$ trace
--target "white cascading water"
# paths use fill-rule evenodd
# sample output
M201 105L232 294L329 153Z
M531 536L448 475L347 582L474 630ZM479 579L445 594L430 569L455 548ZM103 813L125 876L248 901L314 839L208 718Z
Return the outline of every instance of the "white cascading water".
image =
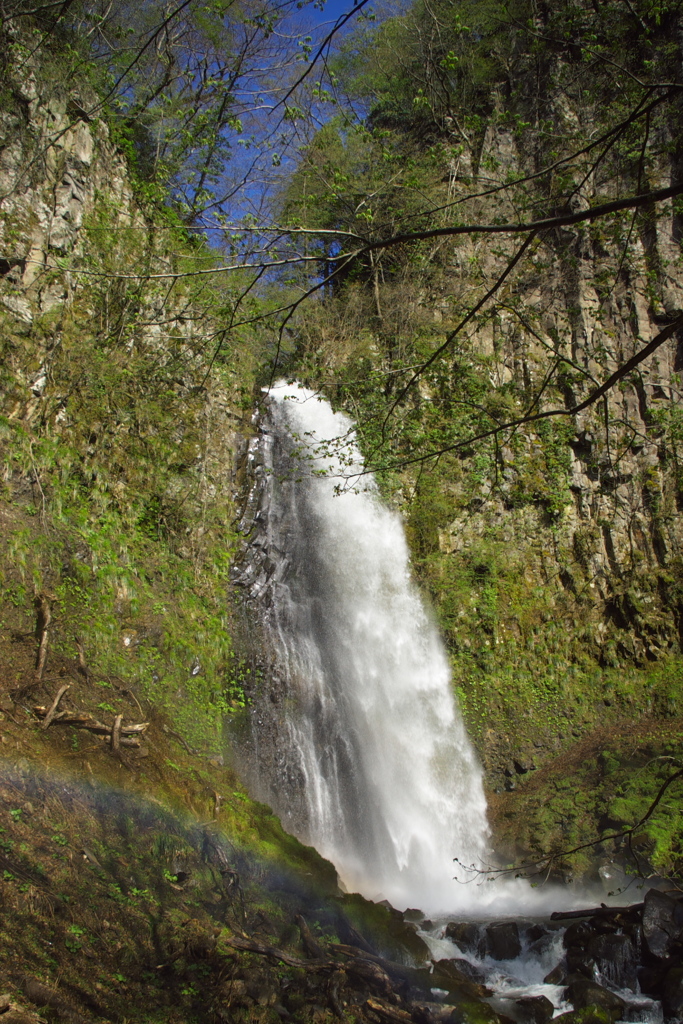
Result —
M270 565L265 615L266 627L287 693L272 744L279 746L271 778L259 787L288 828L334 863L345 887L374 899L386 898L400 910L413 905L432 913L479 901L458 865L483 865L486 852L487 822L481 770L453 698L448 661L437 631L410 577L409 556L400 517L382 505L371 476L353 476L362 466L350 422L312 392L298 386L279 385L271 389L265 434L269 439L266 546Z

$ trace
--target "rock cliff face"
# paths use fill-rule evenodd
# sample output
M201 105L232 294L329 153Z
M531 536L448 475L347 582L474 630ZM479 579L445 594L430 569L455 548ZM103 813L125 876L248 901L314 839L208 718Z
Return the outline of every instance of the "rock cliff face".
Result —
M485 535L499 539L532 587L542 586L566 629L602 667L645 664L679 651L683 623L680 423L683 412L678 375L683 365L683 331L678 330L602 399L575 416L558 418L554 434L529 423L512 434L496 451L494 473L484 481L479 495L439 530L439 550L446 555L462 554ZM528 408L538 411L575 407L680 315L683 307L683 268L680 245L680 216L671 201L661 204L644 225L627 216L620 226L589 225L546 232L526 268L520 271L492 318L473 335L472 350L487 365L493 391L511 382L533 397ZM488 187L535 171L522 139L503 128L488 127L477 160L482 184ZM460 246L448 268L457 273L465 264L479 264L490 280L505 266L484 241ZM572 194L573 211L607 198L594 173L588 173ZM668 187L678 176L676 155L658 157L646 186L650 188ZM554 125L590 118L590 111L553 110ZM521 633L513 619L500 622L494 642L503 643ZM652 147L668 154L672 144L664 128ZM563 364L559 378L549 379L559 363ZM514 217L512 206L496 211ZM466 167L475 163L471 154L464 161Z
M106 125L96 115L90 116L85 108L97 111L96 97L86 89L72 90L67 82L48 81L44 64L31 52L38 39L17 30L9 22L5 24L4 71L7 93L2 112L2 148L0 152L1 235L3 284L1 302L5 312L5 330L24 339L38 332L46 336L43 351L34 350L28 365L24 358L26 346L18 341L8 369L16 371L18 389L9 415L29 418L46 388L50 371L50 355L60 340L40 327L46 317L74 299L74 292L84 280L65 266L65 258L82 256L87 246L84 225L93 215L98 203L108 205L114 213L114 228L134 225L140 229L144 224L140 209L134 201L124 158L111 141Z
M624 822L637 807L614 809L613 795L628 790L628 768L611 774L598 753L608 751L614 765L626 755L622 735L634 732L630 767L679 748L682 705L678 678L683 630L683 540L681 455L683 332L679 327L657 350L600 399L578 414L524 425L507 433L483 468L470 451L435 473L439 482L429 487L418 479L407 512L416 551L416 568L431 590L452 651L455 679L486 766L497 825L514 835L513 816L527 843L534 828L542 849L563 848L581 833L580 819ZM515 419L503 396L513 388L531 412L574 408L682 314L683 290L680 211L669 201L641 218L628 213L619 224L588 224L542 233L531 257L491 304L494 312L455 348L450 386L459 398L459 375L474 365L501 398L500 420ZM490 125L477 154L464 149L452 168L450 187L457 188L459 174L487 189L536 171L533 140L521 133ZM466 241L445 254L440 282L424 302L448 328L454 295L479 294L504 270L505 260L485 241ZM680 160L666 126L658 125L646 188L663 188L680 179ZM569 206L578 210L610 198L609 185L588 171L575 185ZM603 795L590 808L567 810L571 775L590 763L590 785ZM555 126L590 119L591 111L558 108L551 111ZM492 211L504 220L519 219L511 205L500 203ZM436 386L425 398L444 401Z
M493 322L477 330L475 344L478 355L488 357L493 388L512 380L538 388L539 410L578 405L597 382L601 383L680 315L683 308L683 269L680 244L681 220L670 201L660 205L646 228L614 235L599 225L557 229L545 236L528 268L512 284L513 301L501 303ZM558 544L573 550L579 572L590 574L591 597L607 604L627 574L677 564L681 550L679 478L679 455L665 429L681 408L677 375L683 367L683 336L679 330L602 402L572 418L565 452L568 488L560 515ZM488 127L478 161L488 187L534 170L513 132ZM521 456L508 444L498 454L501 479L498 488L503 503L513 495L517 481L533 486L524 476L524 464L533 460L532 450ZM462 246L454 270L471 260L481 260L491 275L501 268L500 260L488 254L488 242ZM543 394L541 372L548 369L549 354L568 364L562 393ZM647 187L667 187L677 178L677 166L663 159ZM572 198L578 210L598 201L596 183L590 176ZM663 645L668 647L675 638L681 611L669 602ZM658 653L655 636L648 644L645 627L630 653L638 658ZM453 549L464 523L461 519L453 530L443 531L441 545ZM579 114L564 110L566 120L578 120ZM653 597L654 604L664 612L664 605ZM526 431L529 448L535 443ZM572 590L569 576L563 585ZM670 140L659 139L663 149Z
M9 628L26 629L33 615L31 591L46 593L53 602L55 642L73 648L73 634L108 668L127 677L169 709L177 698L191 728L209 729L215 743L234 683L227 608L225 563L231 540L233 447L242 412L233 382L237 360L205 339L216 336L218 296L206 273L197 289L191 274L198 261L205 271L212 257L147 192L99 115L101 104L83 77L73 77L64 51L47 52L42 34L16 28L7 20L0 35L4 88L0 117L0 437L4 465L2 570Z

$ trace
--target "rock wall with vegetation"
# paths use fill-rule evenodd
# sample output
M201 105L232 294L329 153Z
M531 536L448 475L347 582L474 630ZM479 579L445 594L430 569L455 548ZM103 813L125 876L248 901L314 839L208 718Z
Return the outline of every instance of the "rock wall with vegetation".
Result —
M681 730L681 480L680 12L676 3L591 5L570 1L549 7L520 4L415 5L401 16L363 24L331 63L333 92L312 88L314 114L333 103L335 112L298 152L296 168L281 183L272 233L285 239L281 270L264 222L247 248L254 273L224 274L200 230L197 203L214 206L215 153L243 129L230 107L227 64L216 95L217 7L190 24L187 37L216 49L177 48L200 62L188 70L159 42L156 61L109 105L127 46L93 55L74 28L62 35L4 17L0 44L3 72L0 165L0 442L3 462L0 657L14 701L49 703L63 677L72 680L71 702L93 714L155 709L178 742L219 758L224 720L243 707L253 657L247 624L232 612L229 570L235 546L236 436L248 432L256 384L274 368L315 385L355 417L368 462L406 519L416 575L433 604L450 652L458 696L486 768L497 844L508 855L558 856L564 871L590 871L616 853L607 844L597 858L559 856L570 847L639 819L679 755ZM641 869L675 871L680 859L679 811L671 794L641 831ZM204 96L184 122L188 93L170 89L169 66ZM223 248L237 264L241 244L236 231ZM304 109L291 107L282 122L299 125ZM202 775L205 800L220 795ZM50 655L41 665L38 642L45 637ZM630 361L660 338L648 359ZM72 753L85 764L76 735Z
M226 288L211 272L212 258L205 246L154 200L144 182L129 173L127 160L103 119L85 112L98 106L85 76L73 83L70 64L59 47L45 53L42 36L4 24L2 37L3 83L0 231L2 253L0 291L2 506L3 641L21 635L30 647L36 595L44 595L52 611L50 653L77 658L77 648L96 674L123 678L138 697L166 710L193 742L219 744L223 716L243 700L230 629L228 570L233 539L233 444L250 388L249 352L215 354ZM31 671L15 671L6 647L10 688L21 691L32 684Z
M337 274L325 303L300 318L291 371L320 386L355 416L366 455L406 519L417 575L430 596L449 648L460 701L486 767L498 837L541 854L561 851L638 819L680 752L682 580L680 396L682 281L679 196L648 197L681 184L679 5L512 5L415 5L405 14L356 33L334 66L340 82L369 112L364 124L353 127L340 116L313 140L282 202L290 223L344 230L358 240L356 250L342 235L328 256ZM679 863L678 810L672 795L641 839L645 863L665 871ZM584 854L564 861L584 871L589 865ZM597 851L604 862L614 853L609 845ZM652 342L651 356L630 361Z
M222 348L228 290L212 269L216 259L135 172L104 119L91 114L98 100L58 39L53 52L43 33L3 21L0 28L1 96L0 197L0 449L3 470L0 497L0 1013L7 1024L105 1021L332 1021L345 1005L356 1020L376 1021L364 1004L409 1003L397 993L409 974L416 986L410 999L427 1000L432 980L426 967L411 974L399 961L424 962L427 948L395 912L340 893L334 867L285 833L269 809L252 801L223 757L225 720L244 706L244 669L235 650L228 574L234 545L235 436L249 427L258 341ZM475 1019L496 1020L477 990L461 994Z

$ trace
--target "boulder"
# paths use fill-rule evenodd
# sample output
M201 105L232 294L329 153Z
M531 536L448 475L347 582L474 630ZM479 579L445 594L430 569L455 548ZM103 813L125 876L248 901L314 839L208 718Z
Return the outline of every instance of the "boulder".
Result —
M516 1000L516 1005L521 1012L523 1019L534 1024L546 1024L552 1019L554 1012L554 1007L551 1001L543 995L539 996L532 996L526 997Z
M663 983L668 969L665 963L661 962L641 967L638 972L638 979L640 988L642 992L655 998L661 1000Z
M460 949L475 952L478 946L480 931L479 925L469 922L449 922L446 927L445 932L446 937L455 943Z
M568 926L563 937L563 944L566 949L573 947L585 948L595 933L592 927L585 921L577 921Z
M442 989L452 995L456 994L461 997L479 999L491 993L481 982L481 978L473 978L457 966L463 961L441 960L433 964L433 971L426 977L425 986Z
M529 944L527 951L535 956L539 959L543 959L553 955L555 943L555 938L552 933L547 933Z
M664 979L662 990L662 1005L665 1018L674 1018L681 1019L683 1016L683 967L672 967L667 973Z
M437 966L448 963L452 965L468 979L477 983L485 984L486 977L484 971L479 967L462 958L452 958L449 960L441 960L437 962Z
M595 962L592 956L583 948L573 946L567 949L566 956L567 970L569 974L580 974L590 979L594 979L595 975Z
M642 920L643 934L647 948L652 955L660 959L666 959L680 946L683 935L683 903L655 889L651 889L645 894Z
M452 1009L449 1015L443 1020L443 1024L468 1024L473 1021L479 1024L503 1024L504 1019L500 1016L485 1002L475 1002L469 1001L460 1003ZM511 1022L505 1020L505 1024L511 1024Z
M524 929L524 934L526 941L530 944L535 943L549 935L548 929L540 924L536 923L528 926Z
M596 1006L590 1006L585 1008L568 1012L560 1015L553 1019L553 1024L611 1024L613 1017L603 1008Z
M585 1009L591 1007L596 1007L604 1010L615 1020L621 1017L626 1006L625 1001L619 996L593 981L581 975L573 975L568 980L565 994L576 1010Z
M556 985L564 984L567 976L567 971L562 963L557 965L545 976L543 980L545 984Z
M515 922L501 922L488 925L485 931L485 949L495 960L508 960L516 958L521 952L521 945L518 926Z
M637 991L637 965L636 952L630 938L626 935L604 933L594 936L590 941L587 948L587 953L593 958L600 973L606 981L620 988L629 988L633 991Z

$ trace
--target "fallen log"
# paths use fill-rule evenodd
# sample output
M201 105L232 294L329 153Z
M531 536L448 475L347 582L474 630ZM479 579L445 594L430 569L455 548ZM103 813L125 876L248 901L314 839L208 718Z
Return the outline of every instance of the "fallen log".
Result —
M623 907L611 907L604 904L597 908L569 911L559 911L551 913L550 918L553 921L592 917L607 918L623 914L634 914L642 912L644 904L640 903Z
M327 995L329 1003L336 1017L343 1021L347 1019L343 1009L341 995L343 987L347 979L344 970L338 969L331 974L327 986Z
M413 1019L411 1013L386 1004L382 1001L376 998L368 998L365 1004L365 1008L373 1012L383 1020L389 1022L389 1024L413 1024Z
M297 914L294 919L299 928L300 933L303 946L306 953L311 959L321 959L324 955L322 948L313 935L310 929L302 915Z
M85 677L86 682L90 682L90 678L91 674L86 662L85 659L83 644L78 637L74 637L75 642L78 654L78 672Z
M412 981L415 975L415 969L381 957L373 953L369 953L364 950L354 946L339 943L335 943L330 946L333 951L358 960L364 960L378 965L388 976L404 981Z
M275 947L269 946L244 937L232 936L225 940L228 945L236 949L256 953L275 961L280 961L290 966L310 971L339 970L339 965L336 961L324 959L310 960L304 960Z
M135 736L131 737L119 736L118 743L118 747L113 746L113 736L111 735L102 736L98 735L98 738L102 740L102 742L112 744L112 749L117 750L120 746L140 748L140 738Z
M344 966L345 971L370 987L378 991L383 995L393 1001L399 1001L394 991L390 976L377 964L367 959L355 958L348 960Z
M117 751L120 749L121 737L122 715L116 715L111 731L111 744L112 750Z
M321 958L304 960L275 947L263 944L247 937L234 935L224 941L234 949L260 954L275 962L280 962L292 967L298 968L310 973L326 973L330 976L327 988L327 992L332 1010L338 1016L343 1011L340 1002L340 993L345 977L350 976L354 979L356 986L366 987L379 991L384 998L369 998L365 1006L393 1024L401 1024L411 1021L410 1013L399 1009L400 997L393 989L390 978L380 965L364 955L351 957L343 966L336 960Z

